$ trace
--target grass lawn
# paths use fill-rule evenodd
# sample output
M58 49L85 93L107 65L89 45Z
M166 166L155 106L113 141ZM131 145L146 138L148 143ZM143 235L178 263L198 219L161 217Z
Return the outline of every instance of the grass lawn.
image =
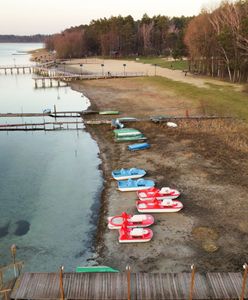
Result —
M171 90L178 95L183 96L192 100L192 105L197 106L201 108L203 114L211 115L230 116L242 119L248 120L248 94L245 92L233 90L235 89L231 86L226 86L220 85L208 84L208 88L202 88L194 86L190 84L185 83L171 80L163 77L148 77L141 79L147 81L147 84L151 83L156 84L158 88Z
M166 59L158 57L138 57L138 61L134 58L131 59L129 58L126 59L133 60L143 63L150 64L154 65L155 64L160 67L172 69L177 70L187 70L188 68L188 62L189 61L185 60L167 61Z

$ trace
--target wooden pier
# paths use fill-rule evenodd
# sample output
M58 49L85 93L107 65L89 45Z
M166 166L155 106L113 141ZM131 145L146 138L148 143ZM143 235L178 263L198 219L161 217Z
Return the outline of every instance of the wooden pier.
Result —
M24 273L18 280L10 296L13 299L44 299L76 299L93 300L108 299L125 300L144 300L191 299L243 299L248 299L247 282L246 283L246 290L243 290L243 278L242 273L206 273L204 274L196 273L194 277L194 281L192 286L192 273L131 273L65 273L61 275L60 273Z
M84 125L83 121L71 121L67 122L64 121L60 122L46 122L34 123L4 124L0 124L0 131L46 131L65 130L76 130L83 129Z
M54 83L56 80L56 84L59 88L61 82L66 82L67 84L72 81L81 80L88 80L105 79L120 78L141 77L146 76L145 73L141 72L130 72L102 73L84 74L68 73L70 72L52 71L48 69L46 74L45 69L40 69L38 73L35 74L45 74L42 76L34 76L33 79L35 82L35 88L41 87L45 88L47 86L52 87Z
M15 73L18 74L22 73L25 74L26 72L31 73L34 71L34 65L11 65L7 66L0 66L0 74L2 70L6 76L9 72L11 74Z

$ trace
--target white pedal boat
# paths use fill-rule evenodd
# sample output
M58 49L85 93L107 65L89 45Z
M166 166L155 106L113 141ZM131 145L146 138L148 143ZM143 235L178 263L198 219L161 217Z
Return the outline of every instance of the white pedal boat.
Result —
M150 215L146 214L134 215L129 215L125 212L124 212L120 215L109 217L108 218L108 228L111 229L119 229L121 228L123 224L128 228L143 227L147 227L153 224L154 222L154 217Z
M151 200L155 198L158 200L169 199L175 199L179 197L180 196L180 192L178 190L169 188L170 187L164 187L160 189L153 187L151 188L146 190L138 191L137 194L139 199L143 201L147 200Z
M119 231L119 243L139 243L148 242L152 239L153 235L153 231L151 229L147 228L135 228L131 229L124 226L122 226L122 227Z
M176 200L169 199L165 199L161 201L160 201L156 199L151 200L153 201L144 201L138 200L136 203L137 210L141 213L167 213L176 212L180 211L183 207L183 205L180 201Z

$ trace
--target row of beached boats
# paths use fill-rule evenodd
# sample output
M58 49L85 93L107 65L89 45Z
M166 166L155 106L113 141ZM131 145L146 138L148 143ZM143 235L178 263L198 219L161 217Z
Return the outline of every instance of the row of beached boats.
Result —
M150 144L149 144L143 141L147 140L146 136L140 131L136 129L132 128L120 128L114 130L115 141L118 142L129 142L136 141L141 142L142 140L142 143L138 143L134 144L128 146L128 149L131 151L141 150L146 149L150 147Z
M136 208L140 214L136 215L130 215L124 212L120 215L114 216L108 218L108 229L119 229L119 243L147 242L152 239L153 233L151 229L147 228L154 223L154 217L147 213L167 213L180 211L183 207L183 205L180 201L176 200L180 195L179 191L168 187L164 187L160 189L156 188L154 180L148 180L141 178L146 175L146 170L135 168L123 169L113 171L112 176L117 182L118 190L124 192L136 191L137 195Z

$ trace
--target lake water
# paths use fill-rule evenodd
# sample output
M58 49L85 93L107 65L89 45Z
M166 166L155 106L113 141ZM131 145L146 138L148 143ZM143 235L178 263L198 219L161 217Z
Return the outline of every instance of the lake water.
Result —
M17 259L25 261L25 271L57 271L60 265L64 265L66 271L73 271L79 265L85 265L88 259L92 254L92 241L96 227L96 221L99 205L99 194L102 188L102 180L99 168L100 160L98 156L99 150L96 143L86 131L82 130L76 131L0 132L0 265L12 262L9 249L12 244L17 244ZM12 74L5 75L1 71L0 80L0 113L41 112L47 108L52 108L55 104L58 111L69 110L85 110L89 104L89 100L68 87L39 89L35 89L31 74ZM23 51L40 48L41 44L0 44L0 65L14 65L29 64L29 55L23 55ZM14 118L0 118L0 124L37 121L33 118L23 118L17 122Z

